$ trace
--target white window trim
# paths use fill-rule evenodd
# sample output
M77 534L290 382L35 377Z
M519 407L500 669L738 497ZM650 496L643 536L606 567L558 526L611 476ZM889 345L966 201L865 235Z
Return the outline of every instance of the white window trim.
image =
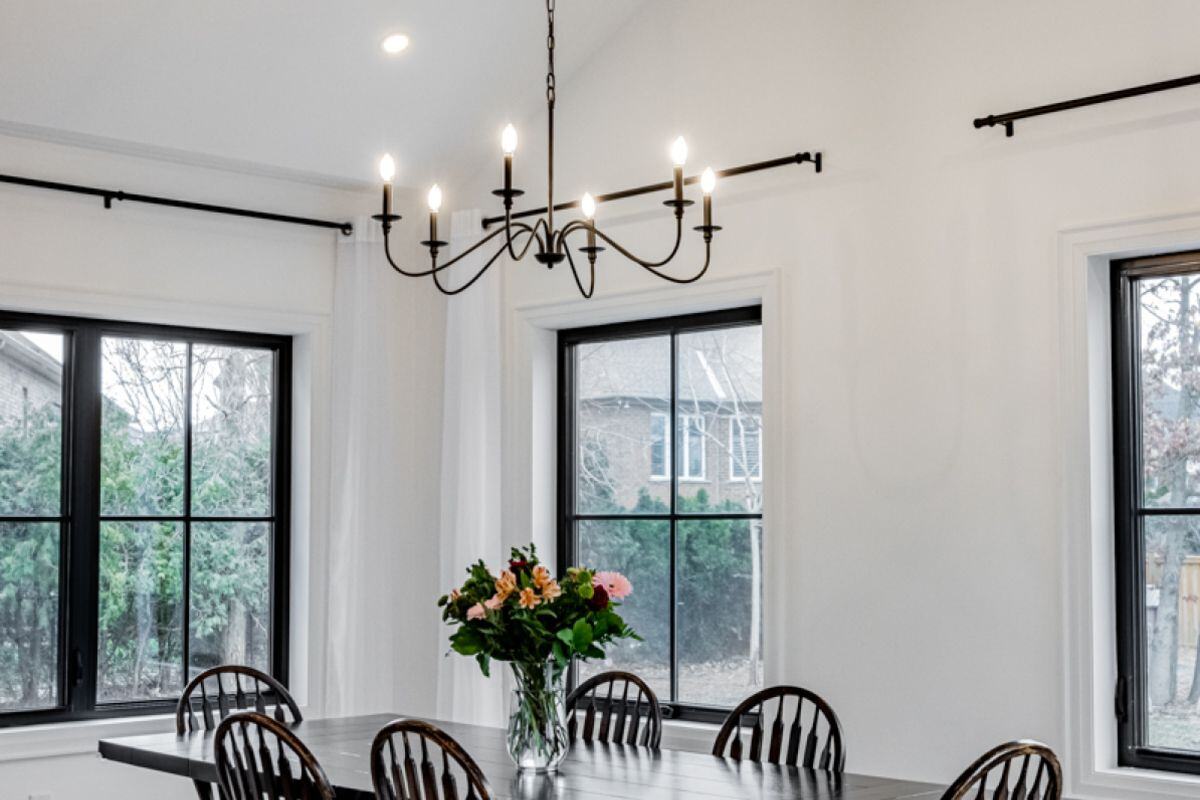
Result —
M1066 229L1059 232L1059 329L1060 518L1062 527L1064 634L1065 747L1063 760L1067 797L1124 800L1163 800L1167 798L1193 798L1200 794L1200 776L1117 766L1117 741L1113 699L1116 669L1112 465L1111 338L1109 266L1114 259L1200 248L1200 211Z
M729 433L729 481L743 481L747 479L754 483L760 483L762 479L762 467L763 445L761 431L761 425L758 429L758 449L757 474L749 476L736 474L736 468L737 462L736 455L738 451L735 445L735 438L734 433L737 422L736 418L731 417L728 427Z
M682 432L679 482L684 483L700 483L707 482L706 437L706 422L703 414L685 414L679 416ZM691 438L688 434L688 426L690 420L698 420L698 426L700 438L700 473L697 475L685 474L690 463L690 450Z
M653 426L656 420L662 420L664 436L663 445L664 456L663 461L664 471L660 474L653 472L653 452L651 454L651 466L650 481L670 481L672 442L670 418L670 414L664 412L650 411L651 421L651 450L653 451L653 438L654 433Z

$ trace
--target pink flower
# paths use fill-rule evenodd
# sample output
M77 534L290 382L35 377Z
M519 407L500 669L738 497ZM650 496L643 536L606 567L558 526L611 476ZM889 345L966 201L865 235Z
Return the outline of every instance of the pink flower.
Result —
M451 590L449 594L449 601L452 602L456 601L461 598L461 593L459 589L456 588Z
M467 621L483 619L486 615L486 611L484 605L479 603L477 603L470 607L467 612Z
M504 604L504 599L498 593L484 602L485 609L493 611L498 610Z
M602 586L610 598L614 600L620 600L630 595L634 591L631 583L623 574L616 572L598 572L593 577L593 586Z

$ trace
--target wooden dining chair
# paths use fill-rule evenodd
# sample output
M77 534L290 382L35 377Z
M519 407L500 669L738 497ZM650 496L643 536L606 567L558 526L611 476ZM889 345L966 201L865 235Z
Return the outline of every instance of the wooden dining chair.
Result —
M382 728L374 738L370 753L371 776L377 800L492 800L492 793L486 778L474 760L456 740L440 728L427 722L411 719L397 719ZM459 780L465 784L465 794L460 795ZM438 775L438 761L442 771Z
M252 667L237 665L221 665L204 671L191 680L185 688L176 708L176 734L181 735L199 730L213 731L224 718L237 711L254 710L282 722L300 722L302 718L297 704L284 687L272 677ZM201 800L212 800L212 786L204 781L196 780L194 785Z
M583 741L645 746L654 749L660 748L663 722L660 704L653 690L637 675L622 671L608 671L585 680L570 693L566 700L567 727L570 741L574 742L577 737Z
M1057 756L1047 745L1031 740L1018 740L999 745L981 756L962 773L942 796L942 800L983 800L988 797L994 800L1060 800L1062 793L1062 772Z
M826 701L809 690L793 686L778 686L765 689L750 696L730 712L718 733L712 753L719 757L800 766L838 773L844 772L845 754L841 725L834 711ZM749 728L748 748L743 742L743 728Z
M233 714L222 720L215 730L213 749L222 800L334 800L334 790L323 770L311 752L284 722L255 711L245 711Z

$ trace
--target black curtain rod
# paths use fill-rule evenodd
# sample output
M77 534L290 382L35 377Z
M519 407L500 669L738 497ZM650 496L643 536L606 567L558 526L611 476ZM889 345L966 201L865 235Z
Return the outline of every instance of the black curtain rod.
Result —
M730 177L790 165L813 163L817 174L823 171L822 153L805 151L784 157L721 170L716 172L717 177ZM670 181L663 182L599 195L594 198L597 204L671 189L675 185ZM544 214L549 210L545 206L511 213L511 220ZM500 216L484 218L482 224L485 229L494 224L503 223L506 217ZM553 210L558 211L579 207L579 200L556 204ZM687 177L683 183L690 185L700 182L700 175Z
M105 208L111 208L113 201L133 202L285 223L338 230L347 237L353 233L353 225L348 222L329 221L261 211L174 199L115 190L0 174L0 183L4 183L99 197L103 199Z
M1007 138L1014 136L1014 121L1128 98L1200 84L1200 74L1198 74L1084 97L975 119L972 123L976 129L1001 125L1005 128Z

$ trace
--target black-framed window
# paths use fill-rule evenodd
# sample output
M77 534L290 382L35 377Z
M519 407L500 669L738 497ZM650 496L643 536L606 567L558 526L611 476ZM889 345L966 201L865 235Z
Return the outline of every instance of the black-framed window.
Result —
M290 478L291 342L288 337L5 312L0 312L0 726L163 711L172 708L188 678L217 663L248 663L286 680Z
M757 438L752 463L747 463L747 430L757 437L762 425L762 339L760 306L559 332L559 554L562 568L576 562L627 574L635 588L621 612L645 641L625 642L611 649L605 662L580 665L578 678L614 667L636 672L652 686L671 717L713 719L763 685L763 485Z

